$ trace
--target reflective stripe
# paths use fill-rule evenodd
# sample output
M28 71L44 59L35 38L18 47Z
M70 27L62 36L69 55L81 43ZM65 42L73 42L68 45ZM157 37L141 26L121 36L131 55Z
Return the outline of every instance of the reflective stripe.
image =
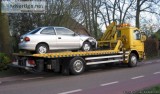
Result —
M119 57L123 57L123 55L115 55L111 56L105 56L93 57L89 57L85 58L85 60L89 60L98 59L111 58Z
M130 51L125 51L125 54L129 54ZM122 52L123 54L123 51L119 51L121 52L117 52L121 54Z
M117 62L123 61L123 59L119 59L115 60L111 60L103 61L91 62L87 62L86 66L87 65L100 64L106 63Z

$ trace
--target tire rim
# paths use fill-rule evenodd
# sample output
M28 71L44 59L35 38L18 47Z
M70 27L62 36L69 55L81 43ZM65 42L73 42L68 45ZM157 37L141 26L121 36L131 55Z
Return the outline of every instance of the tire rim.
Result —
M88 44L84 44L84 51L89 51L90 49L90 45Z
M76 60L73 65L73 70L74 68L75 72L79 73L80 72L83 70L83 62L80 60Z
M41 53L42 55L42 53L46 53L47 52L47 48L43 46L40 46L38 50L40 54Z
M136 56L132 56L131 59L131 63L135 65L136 65L137 61L137 60Z

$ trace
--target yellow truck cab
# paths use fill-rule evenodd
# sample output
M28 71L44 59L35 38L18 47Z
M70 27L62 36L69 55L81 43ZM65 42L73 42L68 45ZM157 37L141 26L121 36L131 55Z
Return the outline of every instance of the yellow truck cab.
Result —
M74 74L74 75L83 73L86 68L86 66L102 64L111 63L122 63L126 64L130 67L134 67L138 65L137 64L138 60L142 60L145 58L144 47L144 42L146 38L143 32L138 29L139 28L132 27L128 24L123 24L117 25L116 22L112 22L107 28L105 32L101 38L98 42L98 48L100 48L93 51L86 51L70 52L72 51L57 52L42 54L28 54L14 53L15 58L15 62L11 62L13 63L9 65L15 68L29 70L27 71L34 72L41 72L45 70L52 70L55 72L60 72L60 71L65 74Z
M116 22L111 23L109 26L108 26L106 31L103 35L101 39L98 43L99 43L98 45L99 47L103 47L104 48L108 42L110 46L111 44L112 46L112 44L117 42L119 39L122 43L120 44L122 44L120 48L118 49L120 50L127 51L131 52L128 54L134 53L137 57L140 60L145 59L144 44L145 39L146 41L146 37L144 33L145 32L143 32L137 28L135 27L130 26L130 24L122 24L116 25ZM109 47L109 49L115 48L113 47ZM128 62L127 60L126 62Z
M144 49L144 42L146 38L145 37L144 32L140 31L138 28L132 27L128 24L122 24L122 26L118 26L117 31L117 37L118 39L122 39L123 47L125 50L130 50L131 52L129 53L135 53L138 57L140 59L146 58L143 56L145 56Z

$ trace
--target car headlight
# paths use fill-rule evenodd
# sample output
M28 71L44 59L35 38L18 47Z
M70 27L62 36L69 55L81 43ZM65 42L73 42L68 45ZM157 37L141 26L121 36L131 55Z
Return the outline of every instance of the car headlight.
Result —
M87 40L91 42L95 42L97 41L93 38L91 37Z

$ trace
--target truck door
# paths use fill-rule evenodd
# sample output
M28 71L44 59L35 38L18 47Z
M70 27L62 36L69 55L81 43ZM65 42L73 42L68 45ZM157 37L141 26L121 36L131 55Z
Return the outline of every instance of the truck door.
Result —
M144 51L144 42L141 41L141 32L138 30L134 30L133 33L132 47L132 49L136 49L138 51Z

